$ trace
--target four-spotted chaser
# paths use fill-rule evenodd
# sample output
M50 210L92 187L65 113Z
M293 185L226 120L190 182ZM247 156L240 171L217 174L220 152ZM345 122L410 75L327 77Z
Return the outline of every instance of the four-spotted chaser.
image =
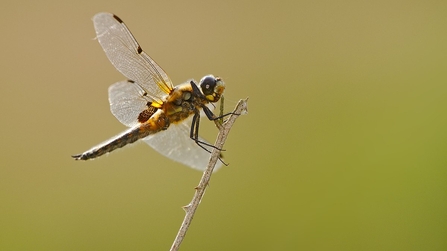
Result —
M171 159L182 163L195 169L204 170L209 159L209 154L213 146L198 136L199 121L202 112L210 121L218 118L212 113L213 104L219 100L225 88L224 83L220 78L209 75L202 78L198 84L192 80L174 87L170 79L163 69L150 57L145 53L122 20L118 17L109 13L99 13L94 16L93 20L97 38L111 63L129 80L117 82L109 87L109 101L112 114L122 123L130 128L116 136L80 154L71 156L77 160L86 160L95 158L141 139L157 151ZM223 164L217 163L215 170Z

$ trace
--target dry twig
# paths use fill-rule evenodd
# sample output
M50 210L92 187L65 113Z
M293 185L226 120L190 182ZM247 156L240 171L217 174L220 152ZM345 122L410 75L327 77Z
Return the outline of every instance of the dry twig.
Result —
M201 201L212 174L215 164L219 160L220 152L221 151L217 149L222 149L226 139L232 126L238 117L239 115L243 115L247 113L247 106L248 98L244 100L240 100L232 114L225 123L223 123L221 127L215 144L215 148L213 149L209 163L198 185L195 189L195 193L193 198L191 202L187 205L183 207L186 213L185 217L170 250L172 251L176 251L178 250L183 239L187 231L200 202Z

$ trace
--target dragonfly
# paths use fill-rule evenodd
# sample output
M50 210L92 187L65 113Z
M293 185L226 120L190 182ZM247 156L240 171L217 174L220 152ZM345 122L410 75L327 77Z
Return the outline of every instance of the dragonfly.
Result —
M110 107L111 112L122 124L127 125L128 129L80 154L71 156L77 160L84 160L93 159L137 141L141 140L166 157L198 170L205 170L212 150L214 146L198 135L200 117L205 115L209 120L216 121L222 117L213 115L214 103L219 101L223 94L225 85L221 78L210 75L204 76L198 83L192 79L175 87L167 74L149 55L144 52L139 44L122 20L116 15L109 13L97 13L93 19L96 37L113 66L128 79L111 85L108 90ZM215 170L222 166L223 161L217 163Z

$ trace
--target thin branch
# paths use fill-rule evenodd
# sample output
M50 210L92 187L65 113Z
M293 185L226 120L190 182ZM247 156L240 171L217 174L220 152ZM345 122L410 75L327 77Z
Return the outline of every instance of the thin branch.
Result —
M238 117L247 113L247 107L248 97L247 99L239 101L232 115L228 119L225 123L223 123L218 135L215 145L213 149L209 163L198 185L195 189L195 193L193 197L191 202L187 205L183 207L186 213L185 217L170 250L172 251L176 251L179 249L180 245L183 240L190 225L194 215L203 196L210 179L216 163L219 159L220 153L220 150L217 149L222 149L231 128Z

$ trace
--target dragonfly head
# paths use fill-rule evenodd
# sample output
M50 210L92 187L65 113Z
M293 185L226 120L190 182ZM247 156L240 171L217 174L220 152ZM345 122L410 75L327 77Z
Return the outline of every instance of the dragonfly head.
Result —
M200 80L200 87L206 99L211 102L217 102L220 98L224 91L225 87L225 85L223 81L220 77L215 77L212 75L207 75Z

